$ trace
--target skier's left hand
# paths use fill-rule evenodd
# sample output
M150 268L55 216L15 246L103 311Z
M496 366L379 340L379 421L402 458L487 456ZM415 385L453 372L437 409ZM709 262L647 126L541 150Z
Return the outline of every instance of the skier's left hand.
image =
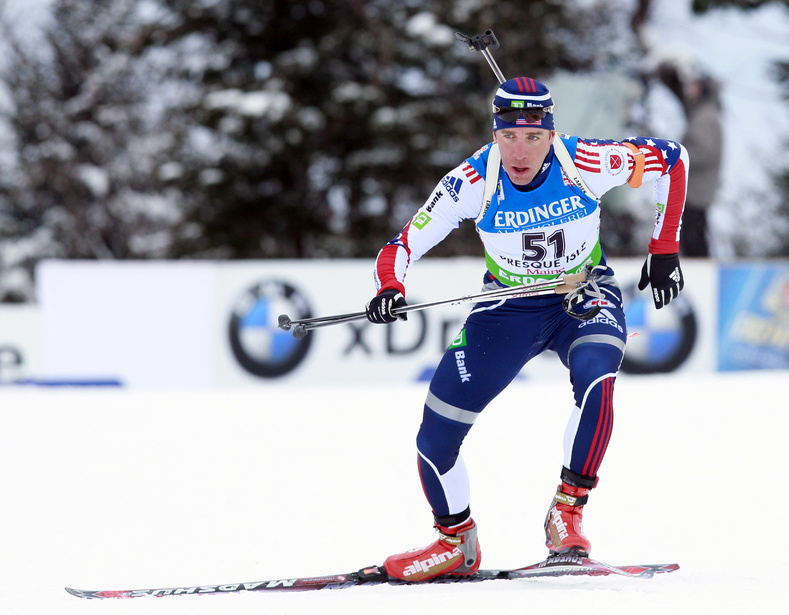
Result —
M680 266L678 254L649 254L642 268L638 289L643 290L651 284L653 299L657 310L669 304L672 299L676 298L684 287L684 278Z

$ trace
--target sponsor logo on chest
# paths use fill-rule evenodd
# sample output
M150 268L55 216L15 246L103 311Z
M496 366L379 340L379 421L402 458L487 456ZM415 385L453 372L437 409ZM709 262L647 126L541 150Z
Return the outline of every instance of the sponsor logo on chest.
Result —
M494 229L516 229L538 225L549 225L562 223L582 218L589 214L580 196L575 195L545 204L534 206L518 211L497 211L494 220Z

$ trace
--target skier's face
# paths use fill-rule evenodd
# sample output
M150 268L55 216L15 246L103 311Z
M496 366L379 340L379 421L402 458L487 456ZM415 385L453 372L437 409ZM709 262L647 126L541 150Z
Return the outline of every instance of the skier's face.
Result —
M493 133L494 141L498 144L504 169L513 184L520 185L527 185L537 176L549 151L555 135L554 131L540 128L528 127L517 127L498 130Z

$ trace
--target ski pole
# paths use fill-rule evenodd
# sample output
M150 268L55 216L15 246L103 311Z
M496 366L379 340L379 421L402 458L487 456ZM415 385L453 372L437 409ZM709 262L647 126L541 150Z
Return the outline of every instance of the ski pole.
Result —
M567 294L585 286L590 279L588 270L573 274L567 274L552 280L544 281L470 294L455 298L410 305L393 309L392 313L396 315L443 305L457 305L471 302L528 297L550 294ZM286 331L292 330L295 338L300 339L304 337L309 330L366 319L366 312L359 312L297 320L292 320L285 314L278 316L278 327Z
M481 52L501 84L506 80L496 62L489 51L488 47L495 49L501 46L492 30L488 30L483 34L471 37L459 32L455 33L456 38L469 46L470 51L477 51Z
M493 290L451 299L411 305L393 309L392 314L396 315L443 305L456 305L470 302L535 296L555 293L568 295L563 302L564 309L571 316L580 320L589 320L598 314L601 308L598 303L585 313L577 313L573 309L584 300L587 286L591 288L593 296L600 296L596 281L599 276L592 268L587 268L583 272L568 275L548 281ZM279 315L278 327L287 331L292 330L295 338L301 339L312 329L366 319L366 311L345 314L298 320L292 320L286 315ZM483 34L470 37L460 32L456 32L455 36L460 41L468 45L470 51L480 51L501 84L507 81L488 48L496 49L501 45L492 30L488 30Z

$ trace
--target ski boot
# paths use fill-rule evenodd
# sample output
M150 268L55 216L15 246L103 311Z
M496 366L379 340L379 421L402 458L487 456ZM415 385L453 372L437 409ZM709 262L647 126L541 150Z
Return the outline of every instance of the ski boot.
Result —
M597 485L598 479L578 474L564 467L561 474L561 482L546 516L544 527L546 536L546 544L551 556L558 555L573 555L581 557L588 557L591 549L591 543L585 535L582 527L583 507L587 503L589 491Z
M417 549L388 557L382 565L388 576L410 582L418 582L444 575L472 575L479 569L481 561L481 552L477 538L477 525L470 516L470 512L467 508L462 514L445 517L436 517L436 522L434 526L439 534L438 540L424 549ZM458 523L457 518L465 519Z

